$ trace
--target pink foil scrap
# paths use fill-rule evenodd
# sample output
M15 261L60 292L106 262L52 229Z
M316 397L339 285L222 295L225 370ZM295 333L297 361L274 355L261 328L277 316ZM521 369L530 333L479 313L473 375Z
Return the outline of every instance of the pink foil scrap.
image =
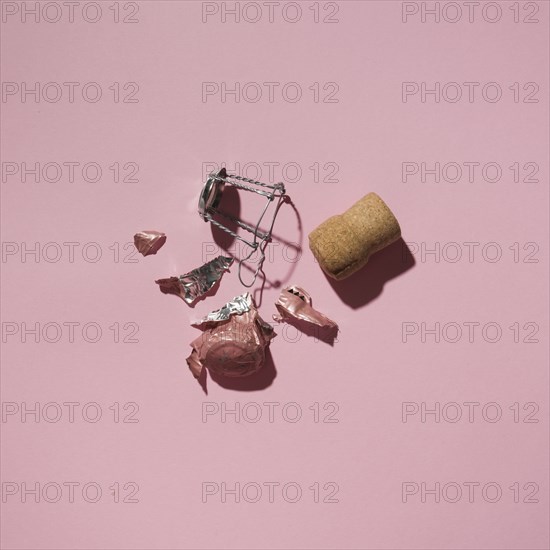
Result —
M134 235L134 243L137 250L144 256L156 254L161 247L166 243L166 236L164 233L156 231L149 230L139 232Z
M191 326L204 329L204 333L191 343L192 353L186 360L191 371L195 378L199 378L204 368L208 369L211 373L228 377L245 377L253 374L262 368L265 362L267 349L272 338L276 336L274 329L260 317L252 298L249 292L235 298L220 309L213 312Z
M305 321L323 328L337 329L339 325L312 307L312 300L309 294L303 288L293 285L283 289L280 294L278 300L275 304L280 316L273 315L273 319L277 321L284 320L296 320Z
M199 298L207 293L221 278L225 271L227 271L233 262L233 258L229 257L219 256L214 259L188 273L182 275L161 279L155 281L163 293L177 295L190 305Z

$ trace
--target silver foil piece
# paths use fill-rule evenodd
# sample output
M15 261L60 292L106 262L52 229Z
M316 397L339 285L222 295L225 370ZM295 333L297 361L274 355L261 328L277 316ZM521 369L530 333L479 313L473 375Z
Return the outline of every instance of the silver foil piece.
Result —
M200 267L178 277L172 277L155 281L158 284L161 291L166 294L174 294L179 296L189 305L193 304L196 300L208 292L221 278L233 263L233 258L220 256L206 263Z
M239 315L249 311L254 307L250 293L247 292L236 297L217 310L210 312L209 314L199 321L192 323L192 326L199 328L205 326L212 326L218 323L228 320L232 315Z

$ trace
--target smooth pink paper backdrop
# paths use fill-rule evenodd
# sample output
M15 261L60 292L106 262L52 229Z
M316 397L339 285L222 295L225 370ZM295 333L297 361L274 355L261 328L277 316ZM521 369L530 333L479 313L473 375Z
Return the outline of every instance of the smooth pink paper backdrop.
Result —
M104 92L98 103L7 96L2 103L2 161L19 165L54 162L98 162L103 175L97 183L86 182L78 170L71 184L66 172L58 183L7 176L2 183L2 318L5 330L48 323L78 323L73 343L65 332L57 343L19 333L5 338L2 355L2 402L29 408L35 403L80 403L74 422L7 414L1 423L3 488L93 481L103 489L98 503L85 502L77 488L74 503L65 492L57 503L5 495L2 503L2 549L188 548L548 549L548 3L536 2L538 23L515 23L511 2L497 2L503 15L493 24L477 13L473 22L422 22L419 14L402 21L402 2L364 0L317 4L321 20L338 8L337 23L315 23L315 2L301 2L302 15L296 23L285 22L279 7L271 24L266 6L259 22L223 22L219 11L203 22L203 9L215 9L193 1L118 3L121 19L137 6L136 23L114 23L114 2L101 2L103 17L96 24L84 21L78 7L72 24L65 13L59 22L22 22L20 12L1 22L1 81L20 83L98 82ZM205 163L262 164L264 181L269 175L265 163L281 163L275 171L275 182L283 178L280 167L297 162L303 174L288 190L301 217L303 248L299 262L291 262L297 252L280 240L275 243L264 269L269 279L304 285L316 307L340 324L334 347L279 325L271 347L276 378L261 391L229 390L208 379L208 396L193 379L186 366L189 343L198 333L189 323L243 291L234 266L215 294L192 309L173 296L162 296L153 280L182 273L214 257L210 227L195 214ZM307 247L307 233L326 217L344 210L369 190L380 193L399 219L416 264L403 260L399 244L346 286L342 298L319 269ZM500 181L402 181L402 163L495 162L503 169ZM402 100L402 82L480 82L474 101ZM473 421L402 419L403 403L481 402ZM265 94L257 103L220 94L202 98L202 82L279 82L273 102ZM260 502L222 502L220 493L202 501L203 483L255 483L265 487ZM458 343L416 335L402 341L402 323L458 323L465 330ZM124 248L137 230L165 231L169 240L155 257L139 258ZM465 490L456 504L419 493L403 502L403 483L458 484ZM259 407L264 411L258 423L219 414L203 418L203 407ZM274 232L278 239L300 243L296 214L289 206L282 210ZM113 102L112 83L138 82L137 103ZM113 181L112 163L137 163L137 184ZM113 421L113 403L137 402L136 423ZM116 502L110 488L116 482L139 487L136 503ZM511 165L538 164L537 182L514 182ZM56 245L46 247L53 261L27 254L22 262L21 248L57 242L63 254L56 260ZM498 82L504 92L500 101L489 103L479 93L486 82ZM457 245L448 245L438 260L420 254L421 243L430 249L456 242L464 257L453 263ZM270 321L278 291L266 288L259 312ZM481 326L492 321L502 328L501 340L492 344L481 336ZM79 326L97 322L103 333L95 344L84 341ZM480 414L484 403L496 403L502 409L502 420L488 423ZM480 490L488 482L498 483L503 492L499 502L487 503ZM302 86L301 101L284 101L280 89L290 81ZM103 416L97 423L83 420L82 404L98 402ZM304 493L298 503L281 497L280 487L297 482ZM304 416L293 424L280 413L286 404L296 402ZM486 243L496 243L503 253L499 261L487 261L481 251ZM524 103L523 83L538 83L537 103ZM115 343L113 325L120 322L120 341L139 326L136 343ZM316 182L311 167L320 162L322 180L337 165L336 181ZM323 503L325 483L338 484L337 502ZM532 409L522 405L535 402L537 423L523 422ZM472 343L463 323L480 323ZM480 482L470 503L464 482ZM266 402L277 403L274 421L268 422ZM271 503L264 483L280 483ZM463 243L478 242L472 262ZM313 483L321 484L321 502L314 502ZM516 81L522 90L518 104L510 88ZM537 484L536 503L522 502ZM322 422L338 405L337 422ZM335 103L322 102L338 84ZM513 483L520 484L520 502L514 503ZM535 325L537 342L523 343ZM64 242L76 242L73 261ZM519 403L520 421L514 422L513 403ZM321 410L320 422L313 421L316 402ZM514 342L513 323L519 326L519 343ZM520 22L530 11L520 5ZM312 96L318 82L321 100Z

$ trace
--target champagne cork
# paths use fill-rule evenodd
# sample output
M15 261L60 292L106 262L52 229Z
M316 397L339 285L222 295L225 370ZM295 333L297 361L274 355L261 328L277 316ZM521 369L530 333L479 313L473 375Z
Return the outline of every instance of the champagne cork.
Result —
M369 193L358 201L342 214L330 217L309 234L309 245L311 250L324 272L332 278L339 280L346 278L363 267L368 261L371 255L399 239L401 235L399 223L389 208L377 194Z

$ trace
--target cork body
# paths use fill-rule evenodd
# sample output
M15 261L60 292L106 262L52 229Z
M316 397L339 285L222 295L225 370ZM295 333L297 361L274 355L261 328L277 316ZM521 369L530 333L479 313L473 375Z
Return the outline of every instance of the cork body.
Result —
M376 193L368 193L342 214L333 216L326 220L309 234L309 244L310 248L323 270L331 277L338 280L344 279L364 266L371 255L399 239L401 235L399 223L389 208Z

